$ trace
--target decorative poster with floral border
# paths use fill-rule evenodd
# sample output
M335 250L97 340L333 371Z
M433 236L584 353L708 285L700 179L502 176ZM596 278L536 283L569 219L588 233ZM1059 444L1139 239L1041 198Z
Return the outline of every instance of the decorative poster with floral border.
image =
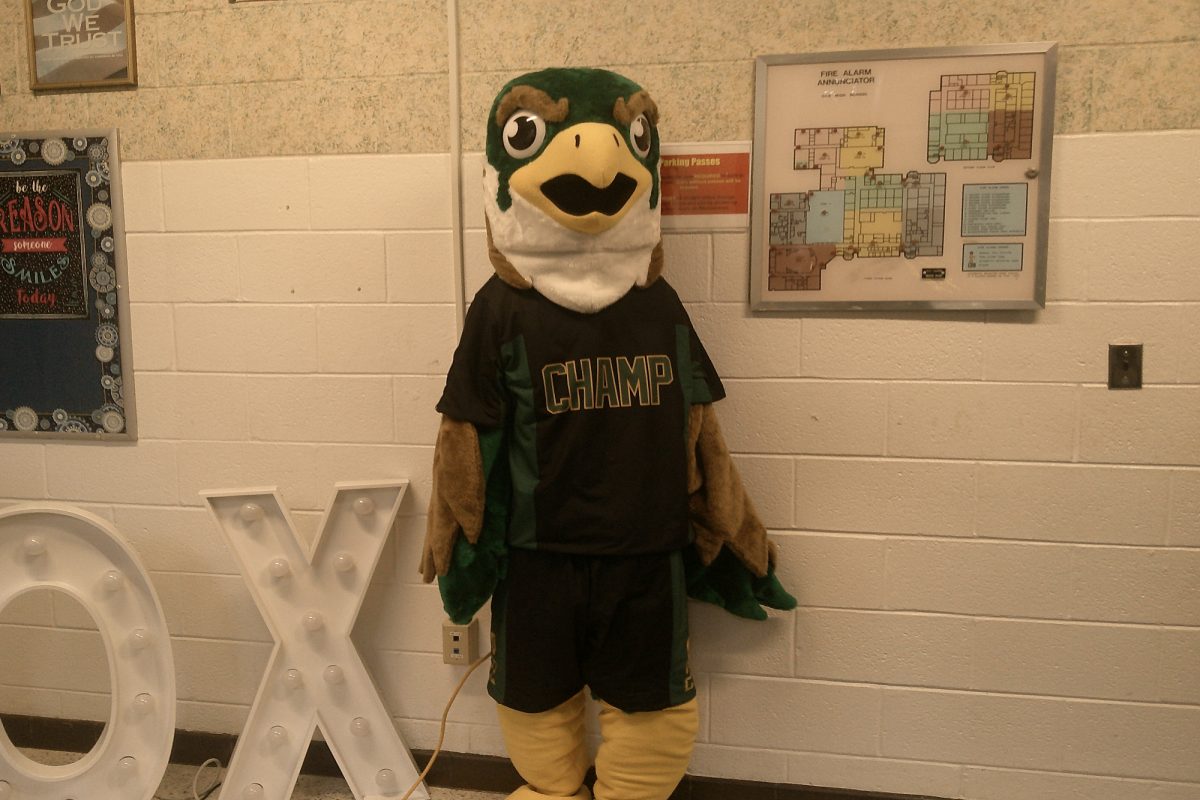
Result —
M128 440L135 438L127 297L125 290L125 251L117 131L82 131L8 134L0 131L0 438L72 437Z

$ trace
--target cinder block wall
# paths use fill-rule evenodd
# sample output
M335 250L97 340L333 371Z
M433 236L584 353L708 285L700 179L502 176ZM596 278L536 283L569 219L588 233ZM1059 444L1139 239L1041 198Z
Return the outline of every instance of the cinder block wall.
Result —
M415 576L428 493L436 401L456 338L452 241L464 237L468 296L487 276L478 176L484 112L497 86L519 71L555 64L611 65L646 84L662 105L666 141L748 140L752 134L752 58L757 53L1050 39L1061 42L1047 310L1027 313L749 315L747 308L748 236L740 230L667 235L667 275L683 296L730 392L719 413L750 490L782 549L781 570L803 605L757 626L694 606L692 655L704 703L695 774L988 800L1195 800L1200 794L1200 313L1200 97L1183 77L1200 72L1200 6L1189 0L1132 8L1120 3L753 2L745 4L651 2L600 12L591 4L465 3L460 15L465 189L463 231L451 227L446 7L429 1L227 3L223 0L138 0L139 90L31 96L20 0L3 0L0 18L0 130L112 125L121 128L140 441L132 447L0 442L0 503L47 499L74 503L111 519L136 546L163 599L177 664L182 728L239 732L270 652L270 636L199 498L200 489L277 484L306 536L313 536L335 481L407 476L413 484L354 634L409 745L431 747L443 702L460 673L440 663L438 594ZM99 640L77 608L44 591L0 610L0 712L106 719L110 711ZM455 706L447 742L454 751L502 753L493 712L478 675ZM1146 389L1115 394L1103 387L1108 342L1145 342Z

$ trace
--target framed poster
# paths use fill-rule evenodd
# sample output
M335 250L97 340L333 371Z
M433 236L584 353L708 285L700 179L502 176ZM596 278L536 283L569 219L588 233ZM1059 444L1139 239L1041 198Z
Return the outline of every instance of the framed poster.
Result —
M1044 307L1055 82L1056 45L1032 44L763 56L756 62L756 107L751 209L751 302L754 310L1009 309Z
M0 134L0 437L135 438L135 432L124 236L117 133L113 130Z
M36 91L137 85L133 0L22 0L26 13L31 88Z

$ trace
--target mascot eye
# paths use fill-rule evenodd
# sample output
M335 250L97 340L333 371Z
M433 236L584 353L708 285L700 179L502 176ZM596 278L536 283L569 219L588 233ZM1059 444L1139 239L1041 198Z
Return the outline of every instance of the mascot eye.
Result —
M546 132L546 125L543 119L534 113L522 110L518 110L509 117L503 129L502 135L504 147L510 156L520 159L526 158L534 154L545 140Z
M644 114L640 114L632 123L630 127L630 134L634 149L637 154L643 158L648 156L651 147L652 129L648 119Z

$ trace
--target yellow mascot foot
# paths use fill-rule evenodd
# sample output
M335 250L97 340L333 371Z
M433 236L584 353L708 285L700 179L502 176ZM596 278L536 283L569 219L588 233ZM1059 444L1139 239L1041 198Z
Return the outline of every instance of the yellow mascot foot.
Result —
M601 703L600 724L603 741L596 758L597 781L594 788L596 800L666 800L681 780L689 763L698 727L698 703L694 698L686 703L659 711L626 713L606 703Z
M507 800L592 800L592 795L586 786L581 786L579 790L575 794L567 796L553 795L549 795L538 792L529 786L525 785L509 796Z
M509 800L591 800L591 793L582 784L589 765L585 734L585 695L581 692L562 704L545 712L525 713L501 705L497 707L499 720L511 761L527 784L509 796Z

